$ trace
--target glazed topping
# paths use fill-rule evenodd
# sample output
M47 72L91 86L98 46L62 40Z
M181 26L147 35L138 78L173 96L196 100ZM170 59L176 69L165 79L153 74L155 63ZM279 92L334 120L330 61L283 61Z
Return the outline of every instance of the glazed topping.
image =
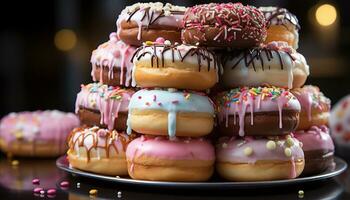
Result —
M65 113L60 111L54 110L52 111L48 110L46 111L24 112L16 113L12 113L3 118L0 123L0 137L7 143L11 146L11 142L18 140L22 141L31 142L38 142L47 140L51 140L59 145L59 147L63 149L65 145L64 142L65 138L74 127L79 126L79 121L77 117L71 113Z
M166 137L141 136L131 142L127 149L126 155L128 160L132 160L136 157L145 156L150 157L154 157L159 159L182 160L194 160L215 161L215 156L214 147L206 140L202 138L175 138L170 140Z
M218 71L218 66L217 57L214 52L203 47L194 46L176 43L172 44L167 39L165 42L163 38L159 38L154 42L145 42L143 46L139 47L136 51L132 59L135 65L140 61L149 61L152 67L166 67L168 62L181 62L193 64L198 66L198 71L205 70L209 71L214 70Z
M286 83L290 90L293 86L293 70L299 70L309 76L309 67L306 62L304 57L298 53L291 47L285 42L280 41L276 42L274 41L260 47L242 51L237 51L229 52L223 56L222 61L225 70L230 70L235 71L231 73L236 73L246 77L248 73L247 70L252 68L257 74L262 73L266 73L263 71L275 70L279 69L285 71L287 78ZM245 86L249 83L261 85L262 84L258 84L258 79L265 76L261 74L261 76L251 80L243 80ZM225 73L227 74L231 72L229 71ZM231 82L236 81L232 80Z
M134 93L134 91L130 89L125 89L118 87L109 86L98 83L91 83L87 85L82 85L81 91L78 93L76 101L76 113L78 113L79 109L83 108L93 110L98 110L101 116L100 123L108 126L108 129L113 130L115 120L118 118L118 112L128 112L128 108L131 97Z
M294 135L303 145L302 147L304 151L321 150L329 150L334 151L334 145L331 137L330 136L328 127L324 125L320 126L313 126L308 130L295 132Z
M75 153L79 158L81 153L80 148L85 148L86 152L87 162L92 158L91 152L92 150L96 151L96 156L98 160L102 157L110 158L111 152L113 151L116 153L113 155L121 155L125 154L126 148L128 144L131 140L136 137L134 134L129 136L123 133L118 132L114 130L110 131L107 129L101 129L96 126L90 128L77 128L73 130L69 136L68 141L69 149L68 153ZM103 148L104 152L99 151Z
M279 41L277 42L271 42L267 45L263 45L260 47L247 50L244 51L232 52L224 56L223 65L226 65L228 61L234 60L233 64L230 69L233 69L242 64L246 67L252 66L255 72L256 70L257 61L260 65L262 70L265 70L266 68L264 61L265 61L268 67L271 61L271 60L278 59L280 66L283 71L285 63L286 61L288 66L288 64L293 62L296 58L291 55L297 52L285 42ZM289 62L287 62L285 57L290 58Z
M272 87L255 87L251 88L247 87L242 87L240 88L236 88L226 92L220 93L216 99L216 103L218 107L219 117L219 122L225 122L227 128L228 122L229 115L238 115L239 119L239 135L244 137L244 122L246 113L251 113L251 124L254 125L254 113L263 112L272 112L279 111L279 127L282 128L282 120L283 110L291 110L300 111L300 105L296 98L287 90L282 88Z
M308 119L310 122L312 119L312 109L316 109L321 111L324 110L328 111L330 110L331 102L329 98L325 97L323 93L321 92L320 91L318 87L310 85L306 86L302 87L304 88L299 88L292 90L292 92L298 100L300 102L302 110L303 110L307 113Z
M126 7L121 13L118 18L117 23L118 33L121 29L121 24L123 21L128 23L134 21L138 24L138 34L137 39L140 40L142 35L141 32L143 28L149 28L154 25L161 26L167 29L173 29L180 30L184 12L185 12L186 8L181 6L175 6L169 3L165 4L158 2L156 3L137 3L131 6Z
M132 69L133 65L131 61L130 61L133 54L134 54L135 48L119 40L116 33L111 33L110 36L109 41L102 44L95 50L92 52L91 61L92 65L92 69L91 76L93 77L93 81L97 81L95 74L96 68L100 68L100 72L99 79L102 84L103 80L103 71L102 67L107 67L109 71L108 76L109 79L113 79L114 77L115 68L118 68L120 71L120 85L125 85L126 87L130 86L131 80ZM125 76L125 81L124 79ZM134 86L136 85L131 85Z
M290 161L294 167L294 161L296 161L304 159L304 154L301 146L302 144L292 136L289 135L281 137L258 138L250 137L245 137L241 138L239 137L227 138L229 137L220 138L218 143L216 147L216 157L219 162L244 163L253 164L258 161ZM296 173L293 167L290 174L291 178L296 178Z
M261 39L266 37L266 24L265 19L263 15L259 10L252 6L245 6L240 3L223 3L219 4L215 3L211 3L207 4L198 5L188 8L185 14L183 21L185 29L196 29L202 32L209 27L214 27L220 29L219 33L214 37L214 41L215 40L223 36L224 40L229 42L237 40L244 40L251 39L256 40L258 43ZM195 40L199 40L199 38L194 38ZM202 37L205 37L204 33ZM203 38L204 40L207 38Z
M288 10L284 8L274 7L259 7L259 9L264 15L266 19L268 27L272 25L282 25L288 28L289 25L293 25L297 30L300 30L300 25L299 25L297 17L293 14L288 11Z
M201 93L188 92L184 91L168 90L170 91L162 90L146 90L144 89L139 91L134 94L130 101L129 108L131 112L129 112L127 133L131 133L130 118L133 109L148 110L159 110L163 111L168 112L168 133L171 138L175 137L176 131L176 116L178 112L184 112L205 113L212 116L214 115L214 109L213 105L211 101L208 97Z

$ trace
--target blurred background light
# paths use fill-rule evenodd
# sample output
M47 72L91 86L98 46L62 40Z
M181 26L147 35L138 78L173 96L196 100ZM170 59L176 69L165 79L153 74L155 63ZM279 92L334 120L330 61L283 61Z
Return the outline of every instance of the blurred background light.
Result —
M329 26L333 24L336 21L337 17L337 13L336 8L332 5L328 4L325 4L321 5L316 9L315 16L318 23L322 26Z
M55 34L54 41L56 48L62 51L68 51L72 49L76 46L77 41L77 37L74 31L73 31L69 29L62 29Z

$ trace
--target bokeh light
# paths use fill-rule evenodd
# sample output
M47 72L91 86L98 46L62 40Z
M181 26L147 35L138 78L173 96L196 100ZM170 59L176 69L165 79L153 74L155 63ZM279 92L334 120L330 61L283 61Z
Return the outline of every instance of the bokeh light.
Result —
M322 26L329 26L333 24L336 21L337 17L337 13L336 8L332 5L328 4L325 4L321 5L317 8L315 13L316 21Z
M73 31L69 29L63 29L57 32L56 33L54 39L55 46L60 50L63 51L68 51L72 49L76 46L77 41L77 37L74 31Z

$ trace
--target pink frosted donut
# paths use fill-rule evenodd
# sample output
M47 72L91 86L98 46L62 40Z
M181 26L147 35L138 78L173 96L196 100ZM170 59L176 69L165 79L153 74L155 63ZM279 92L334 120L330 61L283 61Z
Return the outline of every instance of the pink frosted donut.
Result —
M134 53L136 48L125 43L119 40L116 33L111 33L108 41L98 46L98 48L92 52L91 60L92 68L91 75L94 81L98 81L103 84L114 86L123 86L127 87L136 85L132 81L132 71L133 65L131 61L131 58Z
M309 130L303 131L298 131L293 134L303 145L302 146L304 152L305 158L305 168L303 172L303 175L317 174L325 170L333 164L334 146L332 139L329 134L329 130L327 126L321 125L323 126L312 126Z
M233 181L262 181L284 179L290 179L298 177L302 173L304 166L304 154L299 141L289 135L281 137L255 138L248 136L241 138L236 138L234 137L230 138L226 137L220 138L216 148L217 164L216 164L218 173L224 178Z
M106 127L110 130L116 129L117 130L122 131L126 130L126 124L128 113L129 102L131 98L135 91L131 89L126 89L118 87L109 86L98 83L91 83L86 85L82 85L81 90L77 95L76 104L76 112L80 119L82 124L90 126L95 126Z
M213 173L215 157L214 148L210 143L202 138L195 139L191 138L175 138L170 140L166 137L142 136L132 141L128 146L126 153L129 175L134 179L165 181L204 181L209 179Z
M129 136L123 132L111 131L95 126L90 128L88 127L84 128L84 127L77 128L72 131L68 139L69 149L67 153L69 162L71 166L75 168L100 174L111 175L115 176L118 175L127 175L127 167L125 155L126 148L130 141L135 138L135 135L133 134Z
M65 142L67 136L71 130L79 125L79 120L73 113L66 113L55 110L51 111L42 111L28 112L12 113L3 118L0 123L0 148L5 152L11 155L41 157L52 157L60 155L64 153L66 149Z
M301 104L300 121L297 130L306 130L314 126L328 125L328 122L330 113L331 103L330 99L325 96L324 95L317 86L307 85L305 87L299 88L294 89L291 91Z

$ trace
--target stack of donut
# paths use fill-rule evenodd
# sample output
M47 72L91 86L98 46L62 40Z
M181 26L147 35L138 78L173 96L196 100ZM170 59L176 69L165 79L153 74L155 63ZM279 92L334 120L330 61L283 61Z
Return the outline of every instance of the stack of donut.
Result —
M110 34L110 39L93 51L91 59L92 67L91 75L94 82L83 86L76 99L76 112L84 126L73 130L69 138L68 158L72 167L96 173L118 176L127 175L134 179L162 181L205 181L210 179L215 169L222 178L232 181L260 181L297 178L303 172L307 175L321 172L332 164L334 148L327 129L330 101L314 86L303 86L309 74L309 67L303 55L297 52L299 24L295 16L284 8L268 7L257 8L239 3L214 3L198 5L187 8L159 3L137 3L127 7L122 11L117 20L117 32Z
M241 19L246 16L251 24L249 29L239 27L239 33L234 32L236 36L243 35L254 41L248 45L243 42L245 37L239 39L237 43L231 44L228 37L221 41L221 45L228 47L230 51L221 51L222 64L224 72L221 78L221 85L226 90L215 95L215 102L217 106L218 118L218 133L221 137L216 144L217 165L217 171L223 178L233 181L260 181L297 178L302 172L305 165L305 159L302 144L292 133L299 126L301 106L298 100L289 89L302 87L309 73L309 68L303 56L296 51L299 25L295 16L284 9L270 7L257 9L252 7L237 6L237 10L231 9L232 14L227 14L227 4L220 4L211 6L216 12L212 23L218 24L222 21L230 21L228 29L236 30L237 16ZM193 8L195 14L209 8ZM262 27L254 27L257 23Z

